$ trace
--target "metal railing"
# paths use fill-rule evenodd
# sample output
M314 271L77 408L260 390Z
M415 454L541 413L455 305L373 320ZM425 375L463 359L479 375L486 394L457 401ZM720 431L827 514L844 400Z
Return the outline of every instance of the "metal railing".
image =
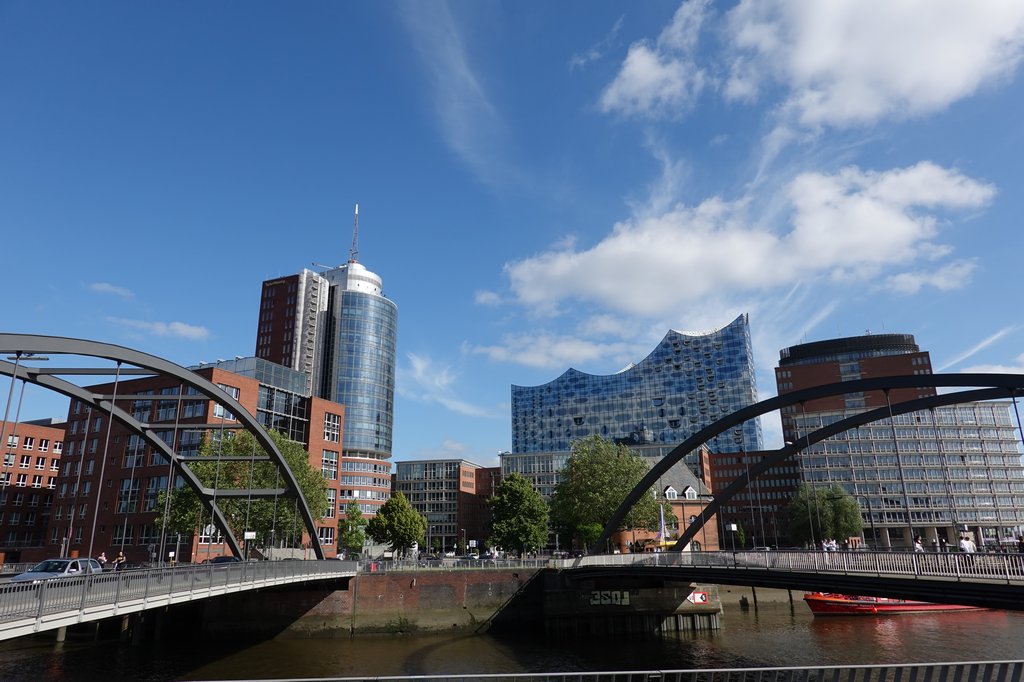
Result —
M466 674L408 676L378 676L317 678L326 682L359 682L382 681L405 682L464 682L470 680L483 680L490 682L838 682L1020 682L1024 673L1024 661L1012 661L929 663L868 665L830 665L795 667L682 670L648 670L553 673Z
M0 584L0 639L170 604L282 584L356 575L356 562L332 561L270 561L209 564L183 564L161 568L114 571L34 582L8 582Z
M1024 554L970 553L829 551L770 551L669 552L587 556L575 559L551 560L552 567L565 569L593 566L620 566L639 565L660 566L727 567L739 570L765 570L820 573L824 574L933 577L1024 584Z

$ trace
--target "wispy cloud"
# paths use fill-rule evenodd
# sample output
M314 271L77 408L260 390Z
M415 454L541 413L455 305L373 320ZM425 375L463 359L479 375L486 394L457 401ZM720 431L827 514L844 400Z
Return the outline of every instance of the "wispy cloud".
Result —
M106 321L143 332L152 336L171 337L193 340L206 340L211 334L207 328L176 321L170 322L148 321L109 317Z
M581 69L590 62L601 59L604 54L614 41L622 27L624 20L624 16L620 16L615 23L607 35L600 41L594 45L580 53L573 54L570 59L569 64L570 71Z
M447 3L408 2L401 5L403 22L411 35L422 66L427 72L431 88L430 92L444 139L461 160L486 184L499 187L514 179L515 173L506 153L507 130L504 122L490 101L483 82L470 63L463 36Z
M128 289L104 282L95 282L88 285L89 290L97 293L114 295L127 300L134 298L134 292Z
M938 367L937 370L941 372L962 362L995 343L1010 334L1016 331L1019 325L1011 325L1000 330L979 342L970 348Z
M466 416L492 418L497 416L494 411L472 404L457 397L454 388L456 375L449 366L438 366L429 358L419 354L407 353L408 368L400 367L397 389L401 395L421 402L438 404L448 410Z
M540 331L541 332L510 335L503 338L499 344L473 346L469 349L472 353L485 355L495 361L515 363L533 367L551 369L576 366L597 360L617 359L622 364L642 358L650 349L643 350L634 344L621 341L605 343L569 335L558 335Z

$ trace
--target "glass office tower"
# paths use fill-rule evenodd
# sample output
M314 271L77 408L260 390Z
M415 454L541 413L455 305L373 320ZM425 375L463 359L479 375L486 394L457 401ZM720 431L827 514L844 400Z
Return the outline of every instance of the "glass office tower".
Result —
M321 373L321 397L346 405L342 448L347 456L390 457L392 444L397 328L397 305L381 293L381 278L356 262L351 261L341 267L325 272L322 276L330 283L327 327L324 331L324 362Z

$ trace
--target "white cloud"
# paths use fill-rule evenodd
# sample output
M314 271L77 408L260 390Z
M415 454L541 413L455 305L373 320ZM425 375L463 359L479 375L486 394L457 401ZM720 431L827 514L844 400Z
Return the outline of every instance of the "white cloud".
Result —
M864 281L884 273L885 269L949 255L949 248L935 242L940 230L937 211L981 207L993 198L994 187L927 162L879 173L848 167L834 174L804 173L793 180L786 190L791 218L790 231L779 232L749 220L746 201L727 202L715 196L692 208L681 205L659 216L616 223L611 233L592 247L555 249L505 265L516 301L539 312L554 311L566 299L591 303L619 312L648 317L674 311L710 297L769 291L781 286L790 286L808 278L825 278L840 282ZM964 268L947 267L944 279L936 279L930 284L964 282ZM538 351L528 347L514 355L530 356Z
M401 395L421 402L438 404L446 409L459 414L476 417L495 417L493 411L474 405L459 399L455 394L454 387L456 376L449 366L437 367L429 357L409 352L407 356L409 368L399 367L397 390Z
M1016 331L1019 325L1011 325L1000 330L980 341L970 348L954 357L937 368L937 371L941 372L966 360L1010 334Z
M705 20L709 0L689 0L681 5L654 45L645 40L632 44L617 76L601 95L600 103L603 112L642 116L676 116L691 106L707 84L707 73L697 65L694 56L700 31Z
M176 321L170 322L147 321L108 317L107 321L123 326L138 330L153 336L181 338L191 340L206 340L211 334L207 328Z
M131 290L108 283L104 282L95 282L88 285L89 290L98 293L115 295L124 299L131 299L135 296Z
M515 363L537 368L554 369L564 368L571 365L577 367L593 361L612 359L616 359L622 364L643 357L649 350L642 351L633 345L624 342L600 343L591 340L562 335L561 336L542 331L535 334L510 335L503 338L501 345L481 346L471 347L471 352L485 355L495 361Z
M961 260L946 265L936 270L928 270L902 273L888 277L886 284L892 290L901 294L914 294L926 286L930 286L942 291L947 291L961 288L967 284L976 266L975 260Z
M979 3L945 0L742 0L727 16L728 33L737 56L733 56L724 93L729 98L751 100L757 93L757 84L770 78L788 88L787 107L804 126L869 124L884 118L904 118L940 111L986 86L1012 77L1024 51L1024 4L1016 0L997 0Z

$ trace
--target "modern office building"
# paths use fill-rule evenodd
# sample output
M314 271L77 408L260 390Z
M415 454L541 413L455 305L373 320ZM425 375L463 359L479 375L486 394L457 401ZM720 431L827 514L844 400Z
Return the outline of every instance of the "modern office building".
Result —
M798 458L802 481L815 486L840 485L858 500L864 518L866 543L873 546L910 548L913 536L920 534L928 545L956 544L959 534L970 533L978 545L997 543L1016 536L1024 527L1024 478L1018 429L1009 403L995 401L936 408L900 415L844 432L802 450ZM780 395L806 387L862 378L931 373L930 355L919 348L911 334L879 334L820 341L782 349L775 377ZM879 391L835 396L784 409L781 417L785 440L796 444L803 435L854 414L887 405L886 394ZM887 401L891 404L935 394L934 388L891 390Z
M436 460L395 462L394 491L403 493L415 510L427 518L426 547L422 550L453 552L459 548L480 551L486 547L488 512L486 502L494 493L501 479L497 468L487 468L460 458Z
M161 454L117 421L108 426L108 415L73 399L70 406L60 473L56 481L56 497L43 554L53 556L65 551L83 556L122 551L130 562L144 562L167 558L172 550L176 561L202 560L227 551L216 535L202 530L197 537L171 536L156 523L158 497L173 476L173 486L184 483ZM275 429L307 447L311 466L322 471L328 487L328 510L310 510L319 519L317 533L328 557L336 553L338 508L344 506L339 471L344 406L305 394L305 377L301 373L258 358L240 358L192 368L196 373L217 385L239 402L265 427ZM196 399L158 399L160 395L177 396L181 384L172 378L159 376L120 381L116 387L117 405L150 428L183 457L197 456L205 433L216 439L221 426L225 432L237 429L237 421L232 413L187 386L184 393ZM363 486L360 493L376 504L389 493L390 479L385 473L372 485ZM92 392L111 396L115 391L113 383L89 387ZM216 424L215 429L188 426Z
M5 422L0 430L0 443L4 444L2 469L0 469L0 562L14 563L22 561L22 550L43 545L51 516L65 433L65 423L50 419L17 423Z
M509 462L524 455L534 455L517 468L558 475L574 440L595 434L618 443L624 443L645 457L660 459L694 433L727 414L756 402L757 398L748 316L744 314L722 329L696 334L671 330L646 358L612 375L590 375L571 368L555 380L535 387L512 386L512 451L502 459ZM706 444L714 452L761 450L762 437L759 420L750 420L735 432L720 435ZM698 463L691 458L691 470L698 471Z
M397 306L383 294L381 278L358 262L355 240L347 263L319 273L305 270L297 274L268 280L263 283L255 355L304 373L308 393L345 406L343 457L358 460L374 460L390 469L392 443L397 331Z

